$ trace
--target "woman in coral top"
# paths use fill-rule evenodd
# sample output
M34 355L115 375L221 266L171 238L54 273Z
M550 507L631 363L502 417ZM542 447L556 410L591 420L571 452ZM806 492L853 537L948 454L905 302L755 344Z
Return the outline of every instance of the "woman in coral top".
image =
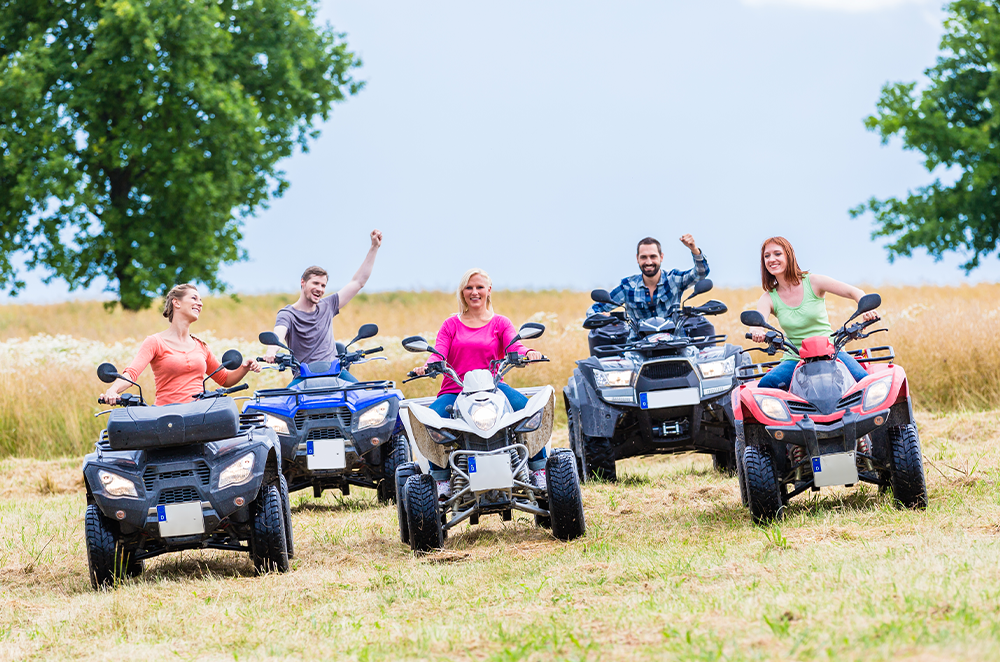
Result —
M503 359L508 344L517 335L517 331L509 319L494 312L491 299L492 283L485 270L473 268L466 272L457 291L459 313L446 319L435 338L435 346L459 376L476 369L489 369L491 360ZM450 417L446 407L453 405L462 389L454 380L445 375L437 399L429 407L443 417ZM431 473L437 482L439 498L450 497L450 469L439 467L431 463ZM528 461L536 484L545 487L545 448ZM514 411L522 410L528 402L527 397L501 381L498 387L505 395ZM542 354L516 342L508 350L527 355L530 360L542 359ZM418 376L426 373L426 365L413 369ZM428 362L439 360L438 355L431 355Z
M155 406L190 402L202 390L204 377L219 368L220 364L204 342L189 333L190 324L198 320L203 304L196 287L188 283L173 287L166 297L162 314L171 323L167 330L145 338L135 359L123 373L135 382L148 365L152 365L156 391ZM223 387L237 385L249 371L260 372L260 367L251 359L246 359L239 369L229 371L223 368L211 378ZM107 404L117 404L121 392L130 386L129 382L119 379L114 382L102 397Z

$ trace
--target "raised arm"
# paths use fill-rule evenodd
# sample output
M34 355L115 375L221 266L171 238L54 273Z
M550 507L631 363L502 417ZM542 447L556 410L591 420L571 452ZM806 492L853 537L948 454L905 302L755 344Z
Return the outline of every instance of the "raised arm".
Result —
M691 286L696 282L701 280L707 277L710 270L709 265L703 251L697 247L692 235L686 234L679 239L691 252L694 264L693 269L683 272L680 287L681 291Z
M131 363L122 374L128 377L133 381L138 381L138 378L155 356L157 348L157 342L153 336L149 336L143 342L137 354ZM131 386L130 382L120 379L116 379L103 395L106 404L117 404L121 393Z
M371 274L377 252L380 247L382 240L382 234L378 229L371 231L371 246L361 266L351 280L339 290L339 305L342 309L352 298L357 295L367 282Z

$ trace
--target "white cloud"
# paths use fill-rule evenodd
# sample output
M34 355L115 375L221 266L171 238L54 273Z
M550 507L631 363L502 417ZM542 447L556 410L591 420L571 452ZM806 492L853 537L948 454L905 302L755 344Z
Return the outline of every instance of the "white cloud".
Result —
M754 7L771 6L789 6L830 11L853 12L870 12L896 8L906 5L933 6L941 4L941 0L740 0L743 4Z

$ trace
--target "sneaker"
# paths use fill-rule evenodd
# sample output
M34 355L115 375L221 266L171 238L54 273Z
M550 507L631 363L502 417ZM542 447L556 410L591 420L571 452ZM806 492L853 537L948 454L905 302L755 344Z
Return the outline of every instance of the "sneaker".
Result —
M439 499L448 499L451 495L451 485L449 480L438 480L436 482Z
M547 489L547 478L545 468L540 470L536 470L531 472L533 483L538 487L542 489Z

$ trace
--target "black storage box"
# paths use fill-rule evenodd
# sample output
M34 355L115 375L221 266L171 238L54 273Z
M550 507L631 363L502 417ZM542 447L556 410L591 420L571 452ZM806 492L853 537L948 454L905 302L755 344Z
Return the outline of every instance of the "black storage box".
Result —
M590 351L590 355L600 358L612 356L620 353L610 348L604 349L610 345L621 345L627 342L629 334L628 326L623 322L619 321L599 328L593 329L588 333L588 343Z
M157 448L226 439L236 436L239 430L239 412L235 402L227 397L216 397L190 403L148 407L127 407L111 411L108 423L108 443L113 450L133 450Z

